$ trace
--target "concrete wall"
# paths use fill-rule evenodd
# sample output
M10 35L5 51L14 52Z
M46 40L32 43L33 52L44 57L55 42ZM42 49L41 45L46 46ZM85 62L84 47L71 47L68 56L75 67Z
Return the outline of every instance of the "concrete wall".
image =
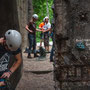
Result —
M90 57L90 1L88 0L54 0L55 10L55 39L56 43L55 46L55 78L57 85L56 83L56 87L59 88L55 90L89 90L90 88L90 82L87 81L90 81L88 77L90 77L90 72L89 74L90 66L90 61L89 63ZM76 44L80 42L82 42L85 49L77 48Z
M1 0L0 3L0 12L1 10L0 19L0 33L1 31L0 36L3 36L6 30L7 31L9 29L17 29L19 32L19 28L18 17L17 12L16 5L15 1L11 0L13 1L7 0Z

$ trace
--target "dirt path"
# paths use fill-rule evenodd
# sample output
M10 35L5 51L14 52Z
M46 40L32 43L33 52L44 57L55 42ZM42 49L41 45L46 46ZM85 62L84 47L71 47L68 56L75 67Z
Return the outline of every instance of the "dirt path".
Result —
M25 53L23 54L24 62L23 60L24 65L23 70L23 74L21 79L16 89L17 90L21 90L19 89L24 90L54 90L54 86L53 75L53 63L51 62L49 62L49 54L45 57L47 58L39 59L41 58L36 58L28 59L26 58L27 54Z

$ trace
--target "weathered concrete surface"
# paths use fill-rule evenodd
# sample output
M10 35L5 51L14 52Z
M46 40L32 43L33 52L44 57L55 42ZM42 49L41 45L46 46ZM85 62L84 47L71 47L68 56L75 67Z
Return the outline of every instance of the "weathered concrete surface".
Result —
M31 0L15 0L17 1L17 5L18 17L19 24L20 32L22 35L22 42L23 40L22 47L22 51L24 51L24 50L27 46L28 45L27 32L25 29L26 23L27 25L28 18L28 1L33 1ZM30 6L31 10L30 8L31 11L29 11L30 13L29 14L32 15L30 14L32 10L31 6L32 7L31 3Z
M51 62L49 62L49 55L47 55L47 57L43 59L39 59L42 61L38 61L38 58L27 59L27 57L26 59L27 54L23 54L24 61L22 62L24 63L23 67L24 65L23 70L23 74L21 79L16 89L17 90L21 90L19 89L26 90L54 90L54 86L53 75L53 63Z
M15 29L19 31L19 27L18 16L16 5L16 1L15 0L9 1L11 0L1 0L0 3L0 13L1 11L0 18L0 36L3 36L5 32L9 29Z
M59 87L57 86L59 89L64 90L71 90L76 89L74 90L79 90L83 89L88 90L88 88L82 86L90 86L90 83L87 83L89 79L88 80L88 75L90 78L90 72L89 74L90 68L90 67L87 67L87 65L90 66L90 32L90 0L54 0L55 8L55 39L56 43L55 48L56 51L55 56L55 70L56 70L55 74ZM76 45L78 42L82 42L85 47L85 49L83 50L77 48ZM77 65L78 65L78 67L74 66ZM81 86L80 87L80 88L77 87ZM84 65L86 66L81 66ZM77 68L79 69L76 69ZM78 71L79 70L81 71ZM74 89L71 89L72 88Z

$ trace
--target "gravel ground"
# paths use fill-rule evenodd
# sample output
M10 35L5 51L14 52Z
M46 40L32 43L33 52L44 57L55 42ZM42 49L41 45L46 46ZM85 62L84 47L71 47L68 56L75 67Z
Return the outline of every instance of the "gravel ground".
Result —
M17 87L16 90L21 90L19 89L24 90L56 90L54 88L53 73L53 63L51 62L49 62L49 54L47 54L46 58L41 58L43 59L37 58L27 59L26 56L27 58L27 53L23 53L23 60L24 58L23 64L24 62L23 70L23 74L21 79L20 82L19 82Z

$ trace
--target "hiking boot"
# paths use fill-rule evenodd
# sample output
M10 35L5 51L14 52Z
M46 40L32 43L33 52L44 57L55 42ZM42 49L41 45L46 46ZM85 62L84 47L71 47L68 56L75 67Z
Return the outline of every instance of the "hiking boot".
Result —
M32 58L31 55L28 55L27 58Z
M53 62L53 60L50 60L50 62Z
M39 55L35 54L34 53L34 57L39 57Z

